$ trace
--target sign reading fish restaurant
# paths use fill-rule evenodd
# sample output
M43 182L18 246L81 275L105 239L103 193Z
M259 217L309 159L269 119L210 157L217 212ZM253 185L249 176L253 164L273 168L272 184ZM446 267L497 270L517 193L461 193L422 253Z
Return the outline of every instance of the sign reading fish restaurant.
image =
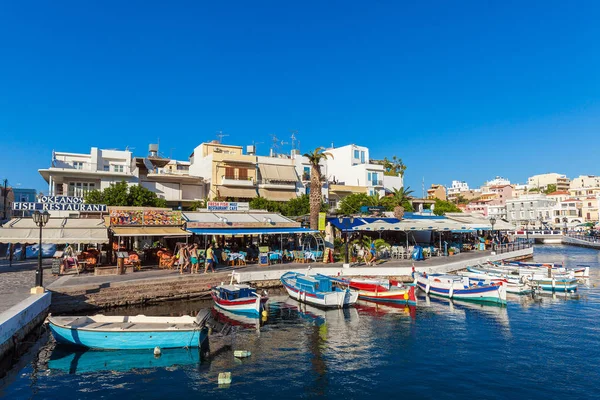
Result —
M207 210L212 211L249 211L249 203L245 202L227 202L207 201Z
M107 206L98 204L85 204L83 198L68 196L41 196L38 200L38 202L14 202L12 209L15 211L75 211L85 212L107 212Z

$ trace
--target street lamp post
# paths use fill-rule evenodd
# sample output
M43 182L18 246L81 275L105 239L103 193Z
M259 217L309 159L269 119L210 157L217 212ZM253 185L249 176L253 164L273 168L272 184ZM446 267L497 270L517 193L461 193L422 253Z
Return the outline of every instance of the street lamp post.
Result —
M489 220L491 225L492 237L492 243L495 234L494 233L494 226L496 222L496 218L492 216Z
M345 264L349 266L349 256L348 235L348 229L350 228L354 221L354 217L350 216L349 218L345 218L344 216L339 216L338 220L340 224L343 228L342 228L345 235Z
M43 280L42 257L42 232L43 228L48 222L50 215L48 211L45 211L42 213L36 210L33 214L33 218L34 222L39 228L39 237L38 260L38 267L36 271L36 277L35 281L36 287L43 287Z

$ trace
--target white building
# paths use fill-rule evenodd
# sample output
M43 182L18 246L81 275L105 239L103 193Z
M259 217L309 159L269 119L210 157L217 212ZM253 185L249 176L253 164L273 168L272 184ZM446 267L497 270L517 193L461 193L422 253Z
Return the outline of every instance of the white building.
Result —
M469 189L469 185L464 181L453 180L452 183L451 187L447 188L447 193L448 197L456 196L457 195L463 192L467 192L471 189Z
M51 166L46 169L40 169L39 172L48 184L48 195L63 196L74 196L81 197L87 192L93 190L102 190L110 185L124 180L130 184L137 184L137 178L132 171L132 155L130 151L110 150L103 150L92 146L90 154L61 152L53 152Z
M553 210L557 203L553 200L549 199L543 194L531 194L529 195L524 195L520 197L507 200L506 205L507 220L517 226L524 225L524 221L529 221L529 225L539 225L543 222L553 222Z
M366 188L366 192L370 195L377 194L382 196L394 189L399 189L403 187L403 178L400 176L393 176L385 175L384 165L371 163L368 147L358 146L353 144L336 148L327 149L327 151L333 155L333 158L327 160L329 179L336 185L344 185L361 187Z
M500 186L511 185L510 180L507 179L499 176L496 176L495 178L485 183L487 184L483 185L489 187L494 186Z

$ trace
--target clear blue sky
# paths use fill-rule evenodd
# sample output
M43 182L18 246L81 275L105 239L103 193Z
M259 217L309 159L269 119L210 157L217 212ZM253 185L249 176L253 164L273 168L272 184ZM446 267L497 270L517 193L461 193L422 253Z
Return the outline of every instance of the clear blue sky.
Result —
M2 140L0 175L23 187L47 188L36 169L50 166L52 149L87 153L92 145L103 148L134 148L135 155L145 155L148 144L160 139L162 153L186 160L195 145L214 138L219 129L227 133L224 143L244 145L260 141L259 152L267 153L271 133L289 142L289 129L298 130L303 152L320 145L357 143L371 147L372 157L400 156L408 166L406 181L419 194L423 176L427 185L460 179L476 186L498 174L520 183L532 174L554 171L573 176L599 173L600 121L600 7L597 2L572 2L326 1L155 2L154 1L74 1L3 2L0 8L0 133Z

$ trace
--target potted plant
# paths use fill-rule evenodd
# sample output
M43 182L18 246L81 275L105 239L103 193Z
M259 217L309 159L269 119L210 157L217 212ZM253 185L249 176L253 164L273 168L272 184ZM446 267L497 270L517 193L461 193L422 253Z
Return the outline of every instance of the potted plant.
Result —
M448 249L448 252L450 256L455 255L453 254L457 253L457 251L456 247L452 246Z
M423 247L423 257L426 258L430 257L430 252L431 252L430 248L425 247L424 249Z

